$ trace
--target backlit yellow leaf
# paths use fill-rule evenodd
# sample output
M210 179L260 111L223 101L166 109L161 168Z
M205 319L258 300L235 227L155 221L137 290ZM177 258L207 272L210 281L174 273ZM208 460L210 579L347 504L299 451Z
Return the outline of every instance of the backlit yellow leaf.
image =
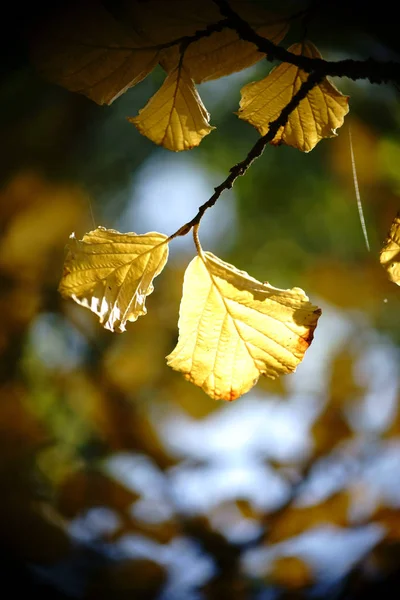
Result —
M214 399L234 400L252 388L262 373L273 378L294 371L302 359L313 338L313 333L321 313L320 309L312 305L301 289L282 290L260 282L208 252L202 253L189 264L185 274L179 321L179 338L177 346L167 358L168 365L184 374L187 379L200 387Z
M277 145L283 143L297 148L305 152L310 152L322 138L336 136L336 130L344 123L344 116L349 112L348 97L344 95L325 77L322 82L313 88L290 115L287 124L279 129L277 134L271 143ZM293 65L283 63L271 71L267 77L260 81L247 84L241 91L242 95L238 117L254 125L262 136L268 132L270 122L278 118L282 110L290 101L300 88L303 82L307 80L309 74ZM310 41L303 44L294 44L288 50L294 54L307 56L311 58L321 58L319 51Z
M77 240L73 233L70 238L69 249L65 262L63 276L59 286L60 293L66 297L70 297L99 316L100 322L107 330L123 332L127 321L136 321L139 316L146 314L145 299L153 290L152 279L161 272L168 258L167 236L155 232L139 235L132 233L122 234L116 231L100 227L84 235L83 240Z
M203 137L211 132L215 128L209 125L210 116L204 106L192 80L184 68L177 68L169 74L161 87L143 109L139 111L139 116L127 119L134 124L141 133L157 144L174 151L187 150L199 145Z
M141 49L148 44L147 40L142 38L132 29L128 30L97 2L76 3L59 13L40 33L32 45L32 58L41 73L50 80L72 91L84 94L99 104L110 104L130 87L134 86L148 75L158 62L158 53L156 49Z
M386 241L380 253L380 262L389 275L390 280L400 286L400 212L395 218L392 224Z

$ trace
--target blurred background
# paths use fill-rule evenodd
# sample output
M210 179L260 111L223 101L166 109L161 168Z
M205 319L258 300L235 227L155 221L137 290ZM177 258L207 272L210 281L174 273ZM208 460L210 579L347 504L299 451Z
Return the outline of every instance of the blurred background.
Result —
M164 80L161 67L107 108L42 80L29 63L25 35L31 18L40 18L40 3L22 20L14 11L2 43L0 106L2 159L0 163L0 303L2 315L0 334L0 567L2 586L17 593L41 592L41 598L186 599L362 598L369 591L397 598L400 581L400 415L399 410L400 294L379 264L379 251L400 204L400 148L398 91L394 86L344 81L335 82L350 98L350 112L337 138L322 141L309 155L287 147L270 148L204 218L200 231L203 247L254 276L282 288L300 286L323 311L313 343L295 374L273 381L262 378L251 392L231 404L215 402L166 366L164 357L175 347L183 273L195 250L190 236L172 242L170 259L147 302L148 312L120 336L103 330L92 313L60 297L57 291L69 234L79 236L99 225L124 231L171 233L188 220L256 141L258 132L235 116L243 84L264 77L271 65L265 62L237 74L198 87L216 130L191 152L176 154L154 146L125 119L136 115ZM307 34L326 58L361 57L400 59L390 25L367 27L367 14L354 30L350 7L347 19L335 24L326 12L320 22L309 22ZM366 251L354 191L349 142L350 126L371 252Z

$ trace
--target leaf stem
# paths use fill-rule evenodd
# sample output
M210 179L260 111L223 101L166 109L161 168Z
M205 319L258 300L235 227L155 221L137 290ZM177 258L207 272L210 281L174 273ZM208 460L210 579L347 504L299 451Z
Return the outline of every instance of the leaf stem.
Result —
M197 252L200 257L202 257L203 253L199 237L198 233L199 227L199 223L193 226L193 237Z

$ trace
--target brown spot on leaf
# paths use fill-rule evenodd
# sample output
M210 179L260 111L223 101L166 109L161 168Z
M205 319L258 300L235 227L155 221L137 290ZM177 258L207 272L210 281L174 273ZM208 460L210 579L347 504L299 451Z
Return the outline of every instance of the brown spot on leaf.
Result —
M235 390L231 390L228 396L229 397L223 398L227 401L230 402L235 400L240 397L241 393Z

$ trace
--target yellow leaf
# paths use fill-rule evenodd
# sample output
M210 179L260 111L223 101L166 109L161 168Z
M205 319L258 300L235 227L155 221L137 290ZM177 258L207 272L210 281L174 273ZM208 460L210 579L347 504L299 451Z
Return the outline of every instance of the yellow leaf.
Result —
M311 151L322 138L336 136L336 130L344 123L344 116L349 112L348 97L344 95L325 77L322 82L313 88L290 115L287 124L279 129L277 134L271 143L277 145L283 143L297 148L305 152ZM267 77L260 81L247 84L241 91L242 95L238 117L254 125L262 136L268 132L270 123L279 117L282 110L290 101L300 88L303 82L307 80L309 74L293 65L283 63L271 71ZM322 58L317 48L310 41L303 44L294 44L288 50L293 53L313 58Z
M187 150L199 145L203 137L211 132L215 128L209 125L210 116L204 106L192 80L184 68L177 68L169 74L158 92L152 97L144 108L139 111L139 116L127 119L134 124L141 133L157 144L174 151Z
M270 518L269 529L266 538L270 544L278 543L286 539L297 536L307 530L327 523L343 527L347 526L350 500L349 494L345 491L340 491L318 504L303 506L291 505L282 512L277 513Z
M225 28L190 44L185 52L183 64L195 82L199 83L216 79L244 69L251 66L265 57L253 44L240 39L237 33L233 29ZM283 39L288 29L288 21L278 15L272 14L259 6L242 0L237 0L231 3L233 9L244 19L249 23L258 34L277 44ZM204 24L199 23L200 6L198 6L195 15L195 3L186 1L184 10L189 10L193 14L188 15L187 24L184 35L193 35L198 30L205 27L210 23L217 22L223 18L214 2L207 4L204 0L200 0L202 15L204 15ZM160 56L164 67L169 71L178 64L180 56L180 46L174 46L163 51ZM182 9L179 13L179 24L182 28ZM176 21L177 33L183 35ZM171 3L165 4L165 8L169 7ZM172 16L176 19L176 13Z
M99 227L83 236L83 240L77 240L73 233L70 239L69 250L65 261L63 276L59 286L60 293L66 297L70 297L83 306L88 308L100 317L100 322L107 330L123 332L127 321L136 321L139 316L146 314L145 299L153 290L152 279L161 272L168 258L167 236L154 232L141 235L133 233L122 234L116 231Z
M99 104L110 104L128 89L143 80L153 69L158 61L158 53L156 49L142 49L149 44L132 29L128 32L121 23L117 22L107 10L102 7L99 2L76 3L65 11L60 12L38 35L32 45L32 58L41 73L47 78L71 91L82 93Z
M388 272L389 279L398 285L400 285L400 212L395 218L392 224L386 241L380 253L380 262L385 270Z
M189 264L185 274L179 321L179 338L177 346L167 358L168 365L184 374L187 379L200 387L214 399L234 400L251 389L262 373L272 378L294 371L302 359L313 338L313 334L321 311L310 303L302 289L281 290L260 282L208 252L202 253Z

